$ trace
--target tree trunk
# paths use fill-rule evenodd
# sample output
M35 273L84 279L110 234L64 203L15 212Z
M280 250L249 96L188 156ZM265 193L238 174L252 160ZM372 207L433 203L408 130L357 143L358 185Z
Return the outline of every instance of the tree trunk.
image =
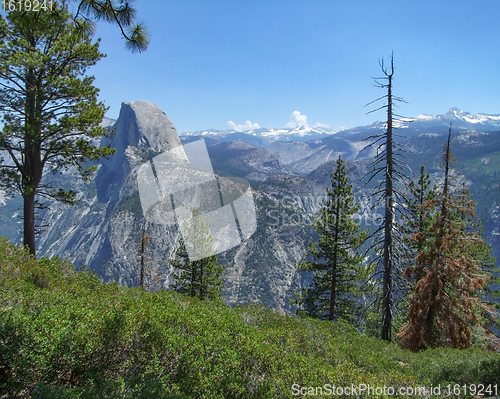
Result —
M329 315L329 320L334 320L335 311L336 299L336 286L337 282L336 280L337 264L336 259L335 257L334 261L332 277L331 286L330 308Z
M42 166L40 150L39 134L39 130L40 123L37 119L36 94L36 78L34 70L31 67L27 72L26 90L25 139L24 157L25 155L24 174L22 183L24 203L24 245L28 246L29 250L32 255L36 256L35 229L35 202L36 190L40 182L42 175ZM30 39L30 44L33 50L36 46L34 39Z
M451 156L451 140L452 126L450 122L448 139L445 151L445 171L443 189L443 196L441 204L441 219L439 229L439 233L435 245L437 249L436 260L434 264L434 272L436 276L432 281L436 281L443 272L441 268L441 260L442 254L441 250L446 233L446 226L448 218L448 206L449 180ZM428 327L426 342L427 342L428 346L435 346L436 342L434 323L436 307L436 298L438 294L438 290L434 283L432 290L429 308L426 320Z
M335 218L335 239L332 270L331 291L329 320L334 320L335 313L336 297L336 290L337 280L336 278L338 258L338 245L340 217L340 199L337 195L336 203ZM337 176L337 185L341 185L340 176ZM337 170L337 175L339 172Z
M33 191L32 193L24 195L24 211L23 215L24 221L24 245L27 246L31 254L35 256L36 255L35 232L35 192Z
M384 268L383 281L382 325L381 334L381 339L391 341L392 314L391 312L392 298L392 250L393 245L392 241L393 225L393 162L392 109L392 74L388 76L388 113L386 151L386 166L385 203L386 207L385 212L383 263Z
M200 288L199 293L201 301L202 300L204 299L203 284L204 286L204 275L203 277L204 269L204 259L201 259L200 262Z

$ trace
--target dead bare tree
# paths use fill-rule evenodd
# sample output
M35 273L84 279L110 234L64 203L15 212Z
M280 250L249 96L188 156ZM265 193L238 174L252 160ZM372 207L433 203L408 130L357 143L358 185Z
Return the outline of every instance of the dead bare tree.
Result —
M385 66L383 59L380 64L384 76L375 79L375 86L387 90L387 94L371 102L366 106L385 100L383 105L367 113L369 114L384 109L388 110L384 132L367 137L370 142L364 149L371 148L376 148L377 152L372 164L373 168L364 176L365 186L377 177L384 177L373 189L372 195L377 199L373 202L373 208L384 206L384 213L381 225L371 235L374 239L370 249L374 249L379 265L376 269L373 278L379 282L382 275L381 310L381 339L390 341L393 321L393 314L397 309L397 298L402 296L401 292L406 283L402 275L403 271L397 268L396 264L403 264L407 254L406 245L403 239L403 232L400 225L396 221L397 212L404 213L404 209L400 205L405 202L405 187L409 186L406 172L410 169L404 161L406 150L404 145L395 141L394 137L405 137L394 133L395 121L401 120L402 116L394 112L395 102L406 102L401 98L393 95L394 58L391 54L390 67ZM400 295L396 295L398 290Z
M146 252L146 246L149 241L149 235L143 230L141 242L140 259L141 264L140 273L140 288L144 288L145 266L145 258L147 257Z

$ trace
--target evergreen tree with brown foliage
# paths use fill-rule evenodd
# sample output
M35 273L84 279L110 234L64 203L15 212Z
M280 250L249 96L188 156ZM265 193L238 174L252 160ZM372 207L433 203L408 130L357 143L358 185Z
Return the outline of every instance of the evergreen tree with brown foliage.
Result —
M447 346L457 348L466 348L470 346L472 335L472 326L479 324L481 312L486 305L481 301L480 294L488 283L488 270L484 267L493 264L493 259L490 253L491 248L487 246L481 236L482 230L480 221L475 220L475 206L465 186L457 193L453 186L450 145L451 141L451 124L449 134L443 157L445 173L442 188L436 199L431 199L424 202L424 209L433 210L436 206L439 210L428 229L411 236L414 242L429 242L428 246L424 245L417 257L415 268L406 270L408 274L412 274L418 278L414 292L410 299L410 305L407 324L399 330L400 345L413 351L440 346Z

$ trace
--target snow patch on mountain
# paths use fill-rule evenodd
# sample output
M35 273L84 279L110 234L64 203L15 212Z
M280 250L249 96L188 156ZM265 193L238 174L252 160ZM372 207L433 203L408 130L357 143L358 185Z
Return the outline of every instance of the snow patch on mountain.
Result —
M442 115L432 116L423 114L416 117L415 120L424 121L437 121L452 122L457 120L473 124L491 125L496 126L500 126L500 115L490 115L482 113L475 114L471 114L467 112L460 110L456 108L451 108L448 112Z
M324 127L314 127L314 128L304 125L300 125L293 128L263 128L243 131L232 129L218 130L210 129L202 131L188 132L184 132L181 136L199 136L217 139L228 137L232 134L237 133L242 133L247 135L265 139L269 141L285 141L298 140L303 141L309 139L315 139L319 137L335 134L338 131L333 129Z
M313 127L309 126L307 116L298 111L294 111L291 115L288 123L282 128L261 128L258 123L252 123L249 119L243 124L237 124L231 120L227 122L230 129L219 130L209 129L201 131L189 132L184 132L181 136L201 136L216 139L225 138L234 133L242 133L253 136L266 139L269 141L290 141L294 139L301 141L308 138L312 140L318 136L335 133L339 130L332 130L329 125L323 124L318 122Z
M478 143L478 141L473 139L478 137L488 135L487 133L475 131L465 131L458 135L457 140L464 142L468 142L470 144Z

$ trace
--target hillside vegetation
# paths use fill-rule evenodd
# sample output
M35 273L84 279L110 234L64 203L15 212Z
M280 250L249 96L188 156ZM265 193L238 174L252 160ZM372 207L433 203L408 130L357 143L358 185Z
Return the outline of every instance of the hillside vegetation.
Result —
M0 238L0 393L5 397L71 398L293 398L292 384L298 384L302 387L317 387L327 384L344 387L366 384L373 387L444 386L451 384L497 384L500 373L500 354L479 349L484 343L476 342L476 347L465 350L457 350L442 348L414 353L374 338L366 337L346 325L273 313L263 306L251 305L230 308L220 300L202 301L164 290L154 293L135 288L126 288L113 284L104 284L89 270L75 271L72 265L57 258L35 261L24 248L14 246Z

